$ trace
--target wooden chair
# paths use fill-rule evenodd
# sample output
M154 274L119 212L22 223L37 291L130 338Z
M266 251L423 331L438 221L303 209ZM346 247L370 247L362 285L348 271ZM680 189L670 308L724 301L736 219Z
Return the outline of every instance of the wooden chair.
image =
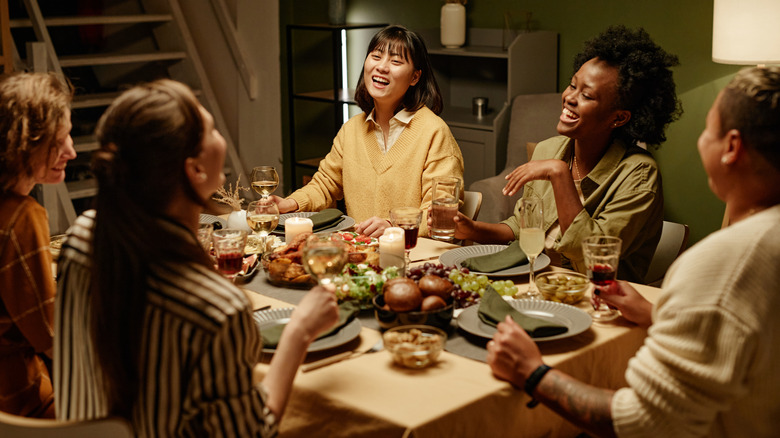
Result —
M477 220L479 214L481 209L482 201L483 197L481 192L473 191L469 191L467 189L464 193L464 202L460 210L465 216L469 217L473 220Z
M3 68L2 73L9 73L13 71L13 59L11 35L10 30L9 15L8 0L0 0L0 64Z
M689 229L688 225L676 223L668 221L663 222L662 234L659 242L648 269L645 279L646 284L657 287L660 286L663 279L668 269L674 261L687 247L689 235Z
M0 437L7 438L90 438L106 437L117 438L130 438L134 436L131 426L126 420L115 417L95 420L81 421L61 421L44 419L28 418L10 414L0 411Z

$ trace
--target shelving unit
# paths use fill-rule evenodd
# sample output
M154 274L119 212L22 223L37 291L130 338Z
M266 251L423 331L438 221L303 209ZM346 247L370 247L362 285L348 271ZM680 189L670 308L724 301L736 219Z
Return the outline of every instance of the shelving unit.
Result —
M355 90L343 87L342 66L345 56L342 45L342 32L348 41L370 38L378 29L387 25L377 23L363 24L349 23L341 25L319 24L290 24L286 28L288 77L290 161L293 189L302 186L318 167L320 160L329 152L334 136L345 121L344 105L355 105L354 96ZM348 81L354 81L361 70L356 67L354 74L350 71ZM360 50L365 52L365 44L361 44Z
M496 175L505 167L510 101L519 94L555 92L557 88L557 34L549 31L535 31L516 35L505 51L502 47L503 30L473 28L468 30L468 41L464 47L453 49L441 47L438 29L424 30L420 32L426 41L437 81L444 99L444 110L441 116L447 122L461 149L466 164L464 173L465 187L477 180ZM473 97L487 97L489 101L488 113L480 118L472 114L472 101Z

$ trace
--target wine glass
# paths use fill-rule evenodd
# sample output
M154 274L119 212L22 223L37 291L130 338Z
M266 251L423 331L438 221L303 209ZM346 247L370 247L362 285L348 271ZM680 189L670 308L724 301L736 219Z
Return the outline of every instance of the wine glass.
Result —
M246 244L247 234L245 230L232 229L228 228L226 229L216 230L212 233L214 250L217 260L218 271L226 277L233 280L236 276L242 270L244 253Z
M275 168L271 166L259 166L253 168L251 175L251 187L263 198L267 198L272 193L273 193L278 186L279 180L278 174Z
M622 241L619 237L605 236L593 236L583 239L582 245L584 258L588 277L595 286L594 291L594 300L599 304L591 313L593 320L599 322L609 321L618 317L618 312L610 307L600 299L599 294L608 292L609 287L615 282L621 250Z
M535 285L534 274L534 264L537 257L544 248L545 238L545 234L543 226L543 202L541 198L534 195L524 197L521 201L520 222L520 232L519 243L520 247L527 255L529 262L529 286L526 292L519 295L519 298L542 298Z
M276 203L265 197L257 201L250 202L247 207L246 220L248 225L261 239L261 252L265 254L267 247L267 237L278 225L280 217L280 213Z
M404 230L405 265L410 266L410 251L417 245L418 234L422 216L422 212L419 208L413 207L398 207L390 210L390 217L392 225L400 228Z
M302 253L302 262L304 269L322 285L330 284L336 276L340 275L347 261L348 256L345 244L341 237L337 234L315 234L308 237L303 246Z

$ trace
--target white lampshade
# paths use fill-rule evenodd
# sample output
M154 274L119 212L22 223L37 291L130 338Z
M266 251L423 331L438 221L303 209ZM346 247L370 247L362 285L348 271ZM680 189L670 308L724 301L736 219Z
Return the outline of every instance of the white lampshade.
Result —
M713 27L712 60L719 63L748 65L753 64L780 64L780 0L714 0Z

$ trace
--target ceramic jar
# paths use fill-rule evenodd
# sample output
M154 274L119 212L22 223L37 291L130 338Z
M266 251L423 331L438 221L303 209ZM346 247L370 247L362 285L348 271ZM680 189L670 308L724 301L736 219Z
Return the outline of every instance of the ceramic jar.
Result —
M466 35L466 10L464 5L460 3L448 3L442 5L441 14L441 18L440 25L441 33L440 37L442 46L446 48L457 48L465 45Z
M246 219L246 210L237 210L230 213L227 220L227 227L233 229L237 229L246 231L250 233L253 231L248 225Z

